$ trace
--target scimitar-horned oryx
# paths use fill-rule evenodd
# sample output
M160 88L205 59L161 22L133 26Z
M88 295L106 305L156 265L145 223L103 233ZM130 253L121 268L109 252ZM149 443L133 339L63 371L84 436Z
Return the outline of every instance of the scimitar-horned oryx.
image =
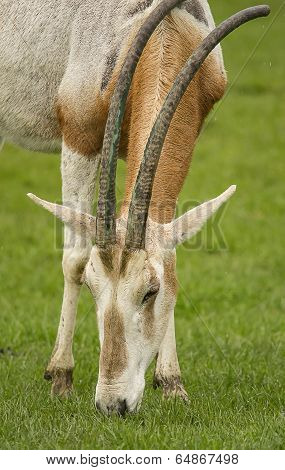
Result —
M188 398L182 384L176 349L174 319L174 308L176 299L175 246L197 233L208 218L233 194L235 187L231 187L219 197L191 210L178 219L174 219L176 201L187 173L194 144L204 119L216 101L222 97L227 82L219 42L237 27L252 19L270 14L267 6L254 7L238 13L215 28L207 0L135 0L125 1L111 0L37 1L0 0L0 5L6 12L0 23L0 135L26 147L38 150L62 150L63 207L30 196L33 200L60 218L65 224L65 246L63 260L64 282L64 296L57 340L45 377L52 380L52 393L63 396L71 390L74 363L72 348L78 297L83 282L89 287L96 302L101 348L96 400L97 407L107 414L135 411L141 402L145 384L144 375L151 361L158 354L154 384L162 386L165 395ZM125 198L120 215L116 219L115 177L119 152L127 161ZM101 160L99 199L96 218L91 215L95 178Z

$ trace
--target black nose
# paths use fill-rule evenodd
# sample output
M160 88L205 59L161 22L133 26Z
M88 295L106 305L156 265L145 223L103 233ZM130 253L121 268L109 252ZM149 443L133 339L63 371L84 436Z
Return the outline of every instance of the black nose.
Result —
M124 417L127 411L127 404L126 400L121 400L119 401L118 410L118 414L123 417Z
M119 416L124 417L127 411L127 401L125 400L118 400L117 404L115 405L108 406L106 407L107 411L107 414L117 413ZM101 412L104 413L104 407L102 407L101 402L97 400L95 404L97 409Z

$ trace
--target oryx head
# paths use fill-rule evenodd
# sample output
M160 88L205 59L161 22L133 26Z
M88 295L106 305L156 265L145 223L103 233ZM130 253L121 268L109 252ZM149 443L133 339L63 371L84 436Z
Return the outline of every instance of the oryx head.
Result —
M148 39L160 21L180 1L176 0L165 0L153 11L137 35L124 63L111 103L103 145L99 198L96 218L89 214L81 213L70 208L49 203L30 195L33 200L53 213L80 234L84 232L95 242L81 280L88 285L96 303L101 347L99 373L96 395L96 406L106 413L132 411L136 410L142 399L145 384L144 377L149 364L158 352L166 331L170 314L174 307L176 299L175 250L176 245L194 236L211 215L235 192L235 185L231 187L220 196L195 208L169 224L161 225L152 221L148 216L154 178L161 151L171 120L179 103L191 80L208 55L223 38L241 24L251 19L268 14L268 9L257 7L240 12L223 23L209 35L195 52L177 78L161 110L151 132L140 167L126 218L116 218L115 178L121 129L128 93L136 66Z

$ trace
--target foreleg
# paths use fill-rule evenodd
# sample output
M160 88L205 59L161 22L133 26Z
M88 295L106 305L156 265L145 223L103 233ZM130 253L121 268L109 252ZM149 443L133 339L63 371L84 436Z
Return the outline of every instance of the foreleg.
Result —
M91 240L86 238L86 235L75 233L72 228L66 226L64 237L63 269L64 279L64 293L59 327L55 346L50 363L45 374L45 378L52 381L52 394L62 396L66 395L72 390L72 373L74 366L74 362L72 348L78 301L81 288L81 280L84 269L89 257L92 245ZM84 212L91 213L95 187L96 174L99 166L99 155L95 158L88 158L70 150L67 146L63 145L61 170L62 176L63 204L67 205Z

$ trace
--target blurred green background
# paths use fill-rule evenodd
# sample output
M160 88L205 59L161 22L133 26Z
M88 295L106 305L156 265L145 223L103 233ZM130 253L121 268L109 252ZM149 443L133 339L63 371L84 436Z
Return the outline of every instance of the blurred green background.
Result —
M145 398L140 412L123 420L117 418L107 419L96 413L92 400L98 369L99 342L92 299L85 288L81 298L75 338L75 393L70 401L50 400L49 385L42 380L43 372L50 355L57 330L62 295L61 250L55 247L55 222L51 216L31 203L25 195L29 191L51 201L60 200L61 188L58 156L34 154L6 144L0 155L0 281L0 448L164 449L210 449L285 448L285 297L284 288L285 192L284 133L285 97L285 1L271 0L272 13L269 18L256 21L243 27L224 41L223 48L229 83L227 94L208 119L198 143L191 169L180 198L183 208L189 200L202 201L218 194L231 184L237 184L238 190L218 221L228 250L220 250L218 239L210 251L207 242L212 225L203 230L198 251L181 247L178 252L178 274L180 285L176 314L178 352L185 384L190 396L190 405L163 401L160 392L151 390L152 370L148 372ZM250 6L249 0L214 0L210 2L217 23L241 8ZM124 167L121 163L118 182L119 191L123 191Z

